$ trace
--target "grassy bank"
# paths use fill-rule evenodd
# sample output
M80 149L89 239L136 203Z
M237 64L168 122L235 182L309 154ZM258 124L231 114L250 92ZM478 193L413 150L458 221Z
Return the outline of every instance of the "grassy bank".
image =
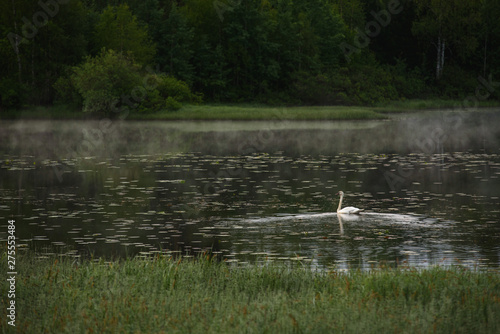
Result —
M6 308L2 306L1 327L7 332L34 333L286 333L327 333L342 332L353 333L422 332L453 333L500 333L500 275L496 273L480 273L458 268L453 269L403 270L385 269L370 273L354 272L346 274L333 271L316 273L297 265L292 268L281 265L235 267L202 259L180 261L164 257L151 260L133 259L112 263L86 261L78 263L60 258L37 259L32 255L24 255L17 258L16 303L16 328L6 325ZM7 283L4 279L1 285L2 305L6 305ZM6 272L7 259L4 252L2 258L2 271Z
M187 105L179 110L175 111L164 110L152 113L129 112L124 119L133 120L349 120L382 119L387 117L378 113L367 107L345 106L310 107L273 107L257 105ZM52 107L39 107L16 111L13 110L0 113L0 118L5 119L97 119L105 116L91 115L72 109L66 109L62 106L54 106Z
M58 105L54 106L44 106L28 107L18 110L13 109L0 111L0 119L85 119L89 118L89 115L84 113L79 109L66 106L62 105Z
M442 100L410 100L389 102L371 107L363 106L308 106L276 107L261 105L247 105L243 104L231 105L227 104L213 105L208 104L194 105L185 105L180 110L174 111L165 110L149 113L131 112L124 117L129 120L362 120L387 118L386 113L397 113L412 112L424 110L454 109L461 108L463 101L459 100ZM105 116L86 114L77 109L58 105L56 106L27 108L20 110L10 110L0 112L0 119L99 119ZM500 102L491 100L492 101L481 101L478 107L500 107Z
M500 107L500 101L492 100L487 100L477 101L477 105L473 105L471 101L459 100L428 99L427 99L412 99L414 100L392 101L376 105L373 110L380 113L400 113L427 110L453 109L456 110L467 110L467 107L489 108L496 107ZM466 104L470 102L470 106Z
M354 106L328 106L318 107L314 106L302 107L278 107L243 105L190 105L174 112L163 111L152 114L130 114L129 119L143 119L182 120L186 119L195 120L353 120L382 119L387 117L375 112L371 108Z

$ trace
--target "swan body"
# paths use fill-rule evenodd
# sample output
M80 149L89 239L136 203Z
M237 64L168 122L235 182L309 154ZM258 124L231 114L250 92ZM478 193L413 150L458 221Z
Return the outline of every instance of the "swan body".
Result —
M336 195L340 195L340 199L338 208L337 209L337 213L340 214L359 214L364 209L360 209L355 207L349 206L350 207L341 208L344 195L343 191L339 191Z

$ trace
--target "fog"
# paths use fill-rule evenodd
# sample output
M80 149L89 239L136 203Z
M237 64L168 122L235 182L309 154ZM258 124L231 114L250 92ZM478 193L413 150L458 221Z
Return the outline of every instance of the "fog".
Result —
M1 121L0 126L0 152L5 156L31 156L35 159L51 159L56 160L96 156L113 158L129 154L159 155L175 152L199 152L209 154L231 154L270 153L281 151L294 156L307 154L322 155L346 152L363 153L396 153L400 154L421 153L429 155L447 152L474 151L494 152L499 147L500 129L500 115L499 111L483 112L444 112L394 116L388 121L291 121L287 120L261 121L179 121L112 121L106 120L84 121Z

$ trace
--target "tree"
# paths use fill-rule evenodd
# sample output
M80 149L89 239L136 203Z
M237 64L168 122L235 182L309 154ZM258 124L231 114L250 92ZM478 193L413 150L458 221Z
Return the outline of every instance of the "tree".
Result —
M335 12L339 14L349 29L353 31L357 28L363 26L365 22L365 18L364 5L362 0L339 0L332 5L335 10Z
M123 107L131 107L137 104L137 98L135 102L131 100L131 93L135 87L141 87L140 66L131 59L120 53L113 50L104 50L96 57L87 57L86 61L73 69L73 73L70 78L72 84L81 96L83 103L83 111L92 113L103 112L112 115L112 112L118 111ZM55 85L62 94L67 95L63 90L65 85Z
M1 98L4 102L22 99L24 104L51 104L55 93L51 87L67 66L72 66L81 61L86 54L87 38L85 32L87 28L86 13L81 1L77 0L62 4L55 2L37 2L22 0L0 1L0 43L1 47L0 58L8 62L7 66L1 66L0 73L0 95L6 95ZM6 93L2 87L6 87Z
M129 111L133 110L141 112L156 111L163 108L172 109L179 107L181 102L201 102L201 96L193 94L186 83L164 74L157 74L150 70L145 70L130 57L119 52L103 49L97 57L89 57L81 64L73 68L71 74L67 77L62 77L56 82L55 86L60 96L66 102L81 103L84 112L101 113L111 117L116 116L125 110Z
M182 14L174 3L171 8L167 18L163 20L159 31L158 50L158 62L164 71L182 80L189 82L193 82L193 66L192 62L193 54L193 39L194 37L193 28L189 26L187 20Z
M127 4L123 4L116 7L108 6L102 13L96 27L95 34L95 41L98 49L104 48L108 49L112 49L118 52L130 52L136 61L142 64L147 64L151 62L155 54L155 46L148 34L147 26L140 26L136 16L132 14Z
M214 3L210 1L200 0L186 0L184 6L178 9L187 20L187 25L193 29L193 36L192 45L193 53L192 57L193 71L193 86L195 90L201 91L209 98L214 101L227 100L228 98L229 81L228 77L231 70L226 59L227 52L222 44L222 27L227 18L221 21L214 7Z
M0 110L3 108L18 108L21 104L21 87L23 86L22 77L23 66L20 45L22 34L16 21L17 17L16 13L19 3L3 1L0 5Z
M480 0L416 0L417 20L414 22L412 30L415 35L427 41L432 41L436 49L436 65L435 76L436 80L441 79L443 72L446 54L446 50L451 47L454 49L454 53L463 59L472 54L477 47L478 43L477 38L477 28L480 21Z
M482 3L481 13L483 25L481 32L482 43L481 44L483 48L482 53L482 72L484 77L487 77L489 71L495 71L494 75L500 72L500 63L498 55L500 51L500 20L498 19L500 15L500 2L496 0L483 0Z
M313 7L310 11L309 15L311 19L314 32L317 37L317 42L319 57L323 71L328 71L338 67L341 59L343 59L343 53L339 46L344 40L347 34L344 23L339 15L336 14L335 7L325 3L323 3Z
M279 48L277 44L270 40L270 28L267 24L266 18L261 14L255 1L246 1L236 6L230 11L226 12L224 16L224 23L222 27L222 45L225 52L225 59L231 72L229 76L230 82L230 86L234 95L246 100L252 97L266 94L269 86L278 78L280 69L276 59L279 52Z

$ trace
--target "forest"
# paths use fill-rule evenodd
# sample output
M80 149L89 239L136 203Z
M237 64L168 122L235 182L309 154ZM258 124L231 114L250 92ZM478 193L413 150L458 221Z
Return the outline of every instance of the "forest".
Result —
M500 75L500 1L496 0L122 0L0 0L0 111L43 105L67 105L86 112L107 113L131 106L138 112L152 112L162 109L177 110L184 103L259 103L273 105L371 105L385 101L430 98L477 100L499 99Z

